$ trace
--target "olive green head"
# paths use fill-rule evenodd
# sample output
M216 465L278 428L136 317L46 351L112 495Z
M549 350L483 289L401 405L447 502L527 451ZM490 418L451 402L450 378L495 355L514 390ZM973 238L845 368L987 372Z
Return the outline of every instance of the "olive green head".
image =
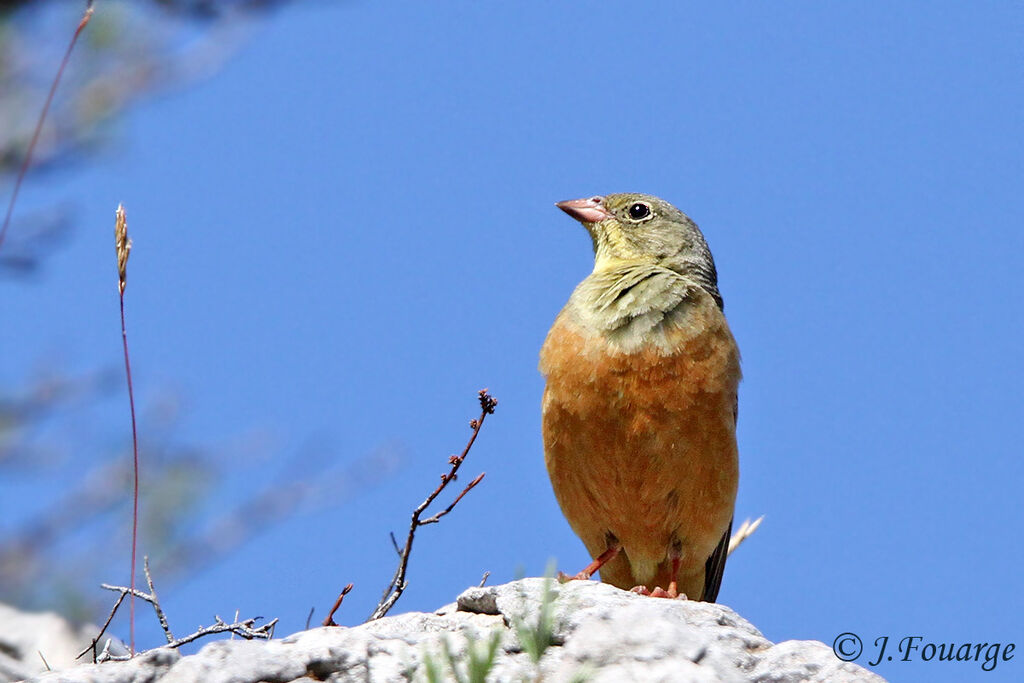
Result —
M717 287L717 274L711 253L699 228L688 216L671 204L655 196L638 193L621 193L560 202L555 205L582 223L591 235L595 253L595 272L624 267L634 264L654 265L672 270L694 281L708 291L721 306L721 299Z

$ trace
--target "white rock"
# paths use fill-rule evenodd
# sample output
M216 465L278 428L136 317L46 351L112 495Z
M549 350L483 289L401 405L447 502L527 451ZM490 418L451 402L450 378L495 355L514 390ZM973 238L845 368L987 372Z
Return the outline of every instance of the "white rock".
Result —
M94 626L72 627L66 620L52 612L24 612L0 603L0 683L18 680L45 672L48 666L52 669L65 669L87 660L75 660L76 655L89 645L99 629ZM116 642L111 651L120 652L121 644Z
M596 582L575 581L563 585L542 579L525 579L505 585L470 589L433 614L415 613L400 614L356 627L320 627L272 641L223 640L206 645L198 653L184 657L165 649L150 651L130 661L81 666L40 676L38 681L77 683L255 683L262 681L309 683L313 681L391 683L426 680L426 661L436 663L451 680L446 650L464 674L472 651L481 651L493 632L501 633L497 657L488 681L543 680L548 683L578 680L581 675L596 683L628 681L796 683L800 681L885 683L880 677L856 665L839 661L828 646L816 641L788 641L775 645L728 607L715 604L647 598ZM524 649L517 627L535 627L546 589L554 593L551 609L552 643L536 663Z

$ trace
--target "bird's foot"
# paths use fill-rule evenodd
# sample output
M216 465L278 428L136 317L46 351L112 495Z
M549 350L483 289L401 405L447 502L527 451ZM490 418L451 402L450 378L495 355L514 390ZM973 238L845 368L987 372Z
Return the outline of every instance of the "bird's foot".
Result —
M580 572L574 576L570 576L560 572L555 576L560 583L564 583L574 580L588 580L597 572L609 561L615 558L621 550L621 546L615 538L610 536L609 545L607 549L596 558Z
M664 589L658 586L652 590L643 585L634 586L630 591L642 595L658 598L688 600L687 596L683 593L678 592L677 588L674 582L670 584L668 589Z

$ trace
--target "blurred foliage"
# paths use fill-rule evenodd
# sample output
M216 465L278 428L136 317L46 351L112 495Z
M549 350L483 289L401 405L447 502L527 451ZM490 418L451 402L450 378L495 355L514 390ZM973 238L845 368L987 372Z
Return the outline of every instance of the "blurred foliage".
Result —
M122 375L112 370L76 376L51 371L29 379L17 392L0 392L0 472L4 477L3 487L23 486L40 494L22 509L0 502L4 522L0 527L0 601L28 607L46 607L61 602L61 611L73 617L90 617L95 606L87 597L102 573L110 571L111 552L96 552L97 548L109 548L126 538L130 512L130 446L126 438L108 439L83 425L95 425L98 410L124 388ZM172 402L158 401L148 413L147 422L152 425L153 444L144 444L149 484L141 500L148 548L165 553L218 479L211 454L180 447L167 447L177 416Z
M100 581L121 582L129 546L131 442L124 422L106 426L111 402L123 401L124 377L120 367L76 375L61 371L58 360L44 357L39 364L46 372L28 374L15 388L0 385L0 601L31 608L57 607L67 617L88 620L109 607L109 596L96 588ZM389 447L339 466L322 446L299 448L291 459L269 472L266 438L252 438L236 446L186 445L174 437L179 415L177 396L169 394L145 401L140 448L143 470L140 510L142 550L153 558L153 570L161 586L170 586L212 564L276 522L301 511L339 504L395 471L396 449ZM26 183L39 187L50 173L94 160L115 139L117 118L141 98L188 85L215 72L245 44L253 26L284 0L137 0L130 2L100 0L74 51L41 134ZM87 4L65 0L0 0L0 195L7 199L59 63ZM74 227L75 214L56 196L44 208L15 209L15 219L0 252L0 277L20 281L33 272ZM241 463L260 467L260 484L245 486L246 496L226 496L227 484ZM39 492L35 498L20 496L17 509L4 494L17 486ZM14 339L5 320L5 343L37 344L39 340Z
M109 595L95 589L100 582L122 583L131 523L131 442L126 429L100 426L103 409L123 402L124 377L119 368L73 377L52 370L30 379L20 391L0 393L0 601L34 609L58 606L62 615L79 620L91 619L108 607ZM388 445L362 457L338 464L333 449L315 442L296 449L290 458L282 456L260 432L228 444L184 445L175 436L180 417L180 402L174 394L166 393L149 401L139 420L144 426L140 450L143 473L140 495L140 536L144 553L152 557L154 574L165 589L194 576L275 524L292 515L341 504L392 474L398 466L398 448ZM17 509L4 501L4 492L15 486L28 487L40 494L29 504ZM244 495L226 493L239 490L238 479L245 480Z
M93 17L76 48L33 159L36 170L55 164L66 165L72 155L97 151L95 146L109 139L107 126L129 105L145 96L191 83L216 71L247 42L252 24L268 10L285 3L268 1L180 2L161 0L127 2L97 1ZM66 46L87 4L60 0L33 0L29 2L5 2L0 9L0 174L9 174L20 166L43 102Z
M283 0L228 0L208 1L142 0L126 1L102 0L94 4L95 13L76 46L34 152L29 182L37 184L47 171L72 167L102 153L116 137L116 121L125 110L140 99L191 84L216 72L247 43L254 26L274 9L287 3ZM87 3L62 0L0 1L0 193L8 193L24 158L41 109L63 55ZM0 275L22 275L38 270L42 244L49 244L72 226L66 215L56 212L37 212L27 220L17 213L7 238L11 241L0 253Z
M69 209L64 206L55 206L42 210L37 210L27 215L22 215L17 222L17 230L12 230L0 248L0 279L24 278L37 274L41 268L43 255L48 251L52 252L67 240L71 224Z

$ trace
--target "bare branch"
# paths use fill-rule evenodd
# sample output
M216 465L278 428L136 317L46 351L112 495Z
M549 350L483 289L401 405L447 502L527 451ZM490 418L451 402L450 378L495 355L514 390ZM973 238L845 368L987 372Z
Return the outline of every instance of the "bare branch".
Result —
M97 635L92 639L91 644L76 656L76 659L80 658L90 651L93 653L93 663L97 662L96 645L102 637L111 622L117 611L130 589L122 589L118 587L113 587L102 583L100 587L111 590L120 590L121 593L115 602L106 620Z
M160 605L154 586L149 566L149 558L144 556L144 571L152 600L150 601L153 606L168 643L172 643L175 639L170 629L167 618ZM237 620L237 612L236 614L236 622Z
M97 655L95 652L95 647L93 647L94 657L94 663L104 662L110 660L129 659L131 655L121 656L110 655L110 646L113 639L107 639L101 652Z
M168 625L166 617L159 603L148 566L148 558L144 558L144 565L147 582L151 592L147 593L130 587L101 584L101 588L120 593L106 621L89 646L77 655L76 660L92 650L94 662L128 660L135 654L133 650L126 655L113 655L109 652L111 640L108 638L102 651L97 655L96 647L126 596L136 597L152 605L164 631L168 642L165 647L176 648L206 636L222 633L230 633L246 639L272 639L277 618L257 628L254 623L263 617L255 617L239 621L236 614L236 620L230 624L223 621L220 617L215 615L215 623L207 627L201 627L189 635L179 638L174 638Z
M486 473L481 473L466 486L463 490L453 501L448 507L434 515L419 522L420 526L439 522L440 519L452 511L461 499L473 488L482 481Z
M487 415L493 414L498 402L488 392L486 388L477 393L481 408L481 416L470 421L471 436L461 454L449 458L450 470L441 476L441 482L413 512L405 544L400 553L399 562L394 574L380 601L368 619L370 621L381 618L393 607L407 586L406 578L409 560L416 531L421 526L437 522L444 516L451 512L461 499L482 480L484 473L479 475L469 483L447 508L431 517L421 520L421 515L450 483L456 480L458 471L468 454L480 432Z
M224 622L220 617L215 615L215 623L210 626L198 628L195 632L166 644L168 648L175 649L206 636L226 633L230 633L248 640L260 639L269 641L273 636L274 627L278 621L276 618L257 628L254 623L262 617L257 617L231 623ZM131 659L132 655L109 655L109 639L103 651L97 658L97 662L110 661L125 661Z
M207 627L201 627L195 632L187 636L177 639L167 645L171 648L177 648L205 636L223 633L231 633L247 640L259 639L268 640L273 637L273 629L279 619L276 618L261 626L255 628L255 622L262 617L251 618L229 624L223 621L220 617L215 615L216 623Z

